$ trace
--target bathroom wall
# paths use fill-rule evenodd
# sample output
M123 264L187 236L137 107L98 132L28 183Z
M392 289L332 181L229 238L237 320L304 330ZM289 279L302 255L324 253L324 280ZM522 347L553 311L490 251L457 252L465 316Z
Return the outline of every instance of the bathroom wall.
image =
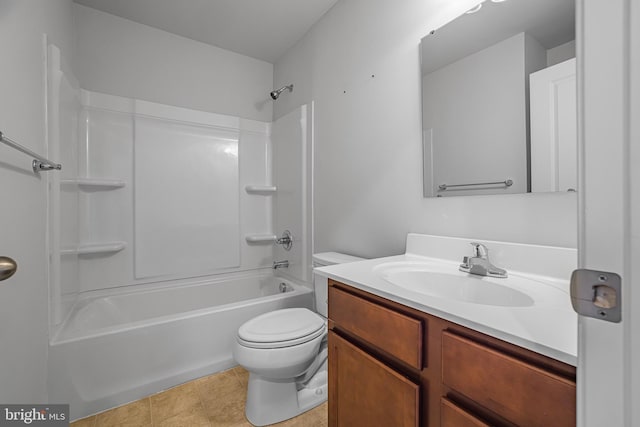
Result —
M422 37L474 5L476 0L408 0L401 2L378 0L340 0L306 35L275 64L274 86L295 83L295 91L274 104L274 117L279 118L295 107L313 99L315 103L315 251L336 250L367 257L384 256L403 252L407 232L415 232L576 247L576 195L560 193L454 197L426 199L422 197L422 158L420 74L418 44Z
M273 82L273 65L269 63L198 42L80 5L73 5L77 35L77 59L74 70L84 89L105 93L244 118L270 122L272 118L272 102L269 96Z
M551 66L575 57L576 55L576 44L575 40L568 42L550 49L547 52L547 66Z
M0 212L0 255L12 256L18 263L18 272L10 279L0 283L0 398L0 402L29 403L46 402L46 370L48 319L46 236L47 211L46 198L47 174L35 175L31 169L31 158L0 144L0 181L2 185L2 208ZM46 154L44 96L43 32L68 56L73 52L71 0L3 0L0 4L0 49L3 65L0 71L0 132L34 151Z

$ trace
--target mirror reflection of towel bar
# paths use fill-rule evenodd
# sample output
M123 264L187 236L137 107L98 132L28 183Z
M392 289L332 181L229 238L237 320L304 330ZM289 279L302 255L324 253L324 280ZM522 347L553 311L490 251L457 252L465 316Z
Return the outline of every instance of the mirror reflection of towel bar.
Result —
M459 184L440 184L437 188L441 191L445 191L448 189L455 187L479 186L490 185L504 185L505 187L509 187L513 185L513 181L510 179L504 181L490 182L477 183Z

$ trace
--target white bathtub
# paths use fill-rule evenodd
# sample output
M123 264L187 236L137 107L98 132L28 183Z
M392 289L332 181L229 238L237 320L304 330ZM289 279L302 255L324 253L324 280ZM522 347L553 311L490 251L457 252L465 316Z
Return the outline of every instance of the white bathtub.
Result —
M192 379L226 369L235 365L232 355L232 347L238 327L251 317L276 309L292 307L312 307L312 292L310 288L261 272L218 280L173 286L83 297L76 305L51 342L49 352L49 401L53 403L70 403L71 419L78 419L140 398Z

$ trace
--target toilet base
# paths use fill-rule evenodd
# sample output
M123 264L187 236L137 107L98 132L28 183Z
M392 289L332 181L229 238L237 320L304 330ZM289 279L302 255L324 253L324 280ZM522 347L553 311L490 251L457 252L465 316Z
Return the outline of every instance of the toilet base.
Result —
M250 372L245 413L248 420L255 426L263 426L283 421L297 416L327 401L327 369L325 360L324 364L312 378L303 385L294 380L290 381L276 381L265 378Z

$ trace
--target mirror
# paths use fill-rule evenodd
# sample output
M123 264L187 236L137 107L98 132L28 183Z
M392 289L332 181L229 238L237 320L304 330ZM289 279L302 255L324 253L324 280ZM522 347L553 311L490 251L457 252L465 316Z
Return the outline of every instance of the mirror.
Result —
M546 191L576 191L576 150L575 11L575 0L487 0L442 27L431 32L422 39L420 47L421 59L423 121L423 185L425 197L442 197L463 195L503 194Z

